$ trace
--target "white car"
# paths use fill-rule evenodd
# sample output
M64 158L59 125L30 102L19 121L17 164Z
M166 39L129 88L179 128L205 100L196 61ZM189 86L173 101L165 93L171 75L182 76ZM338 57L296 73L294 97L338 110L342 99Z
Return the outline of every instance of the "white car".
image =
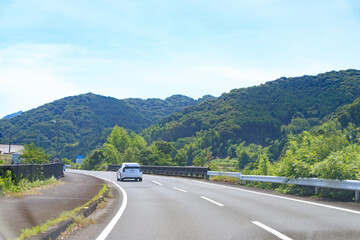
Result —
M117 172L117 179L118 181L122 181L125 179L132 179L142 181L142 173L140 165L137 163L122 163L120 167Z

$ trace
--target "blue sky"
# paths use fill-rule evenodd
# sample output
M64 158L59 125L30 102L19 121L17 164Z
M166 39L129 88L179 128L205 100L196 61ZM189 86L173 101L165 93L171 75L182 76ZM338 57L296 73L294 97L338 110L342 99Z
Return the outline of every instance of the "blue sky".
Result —
M100 1L71 0L1 0L0 8L0 117L20 110L25 111L67 96L91 92L120 99L132 97L143 98L165 98L174 94L183 94L196 99L206 94L217 96L232 89L253 86L282 77L291 77L316 74L333 70L360 69L360 0L301 0L229 0L215 1L211 0L143 1L104 0Z

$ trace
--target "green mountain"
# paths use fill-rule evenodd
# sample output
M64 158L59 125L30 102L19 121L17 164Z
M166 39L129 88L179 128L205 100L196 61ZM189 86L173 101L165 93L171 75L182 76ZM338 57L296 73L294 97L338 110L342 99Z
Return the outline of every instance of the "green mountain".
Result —
M128 99L120 100L113 98L96 95L92 93L64 98L23 113L10 119L0 119L0 143L8 143L11 138L12 144L25 144L33 142L45 149L47 153L53 157L57 155L57 137L59 132L59 148L60 156L72 159L77 155L84 155L102 145L115 125L139 133L149 142L163 140L174 143L175 149L185 148L189 165L196 156L218 157L235 156L235 146L244 142L248 145L252 143L259 144L263 146L277 146L271 148L271 159L277 159L285 143L284 136L290 133L298 133L320 124L334 114L344 126L350 122L360 121L358 115L359 111L356 99L360 97L360 71L356 70L334 71L313 76L306 76L290 78L282 78L257 86L232 90L218 98L207 96L197 100L181 95L174 95L164 100L158 99Z
M39 107L23 113L10 119L4 119L0 120L0 143L9 143L11 137L12 144L26 144L33 142L45 149L48 154L54 157L57 151L57 137L59 132L59 148L60 156L75 159L75 155L83 155L88 153L97 147L103 144L114 126L117 125L134 132L138 132L156 123L164 117L177 112L189 105L195 105L202 101L202 99L197 100L181 95L174 95L164 100L158 99L129 99L121 100L89 93L83 95L67 97Z
M360 97L360 71L356 70L334 71L312 76L306 76L290 78L282 78L257 86L247 88L235 89L216 99L183 109L182 111L164 119L161 123L146 130L143 135L149 142L160 139L173 142L186 141L186 138L195 136L207 131L216 131L219 135L216 146L223 145L230 147L231 144L238 144L244 141L248 144L253 143L263 145L268 145L288 133L296 133L319 124L328 115L335 112L337 108L343 105L352 103L356 98Z
M173 96L166 98L165 101L157 98L151 98L146 100L133 98L125 99L124 102L131 106L138 111L148 119L150 119L153 124L164 118L164 117L181 111L184 107L192 105L196 105L207 100L216 99L216 98L210 95L206 95L201 98L197 100L181 95L173 95Z

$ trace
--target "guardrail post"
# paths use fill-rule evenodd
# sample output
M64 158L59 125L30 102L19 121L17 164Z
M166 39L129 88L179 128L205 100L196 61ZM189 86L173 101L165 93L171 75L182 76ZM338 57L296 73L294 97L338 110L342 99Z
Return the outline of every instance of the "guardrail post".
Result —
M318 188L319 187L315 186L315 196L319 195L318 194Z
M355 191L355 202L359 202L359 191Z

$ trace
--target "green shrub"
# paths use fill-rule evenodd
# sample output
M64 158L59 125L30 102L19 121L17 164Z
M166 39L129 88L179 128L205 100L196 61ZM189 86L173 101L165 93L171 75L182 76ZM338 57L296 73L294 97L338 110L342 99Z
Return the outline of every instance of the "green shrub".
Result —
M18 186L13 182L11 171L7 170L3 176L1 177L0 178L0 195L4 196L7 192L17 192L20 190Z

